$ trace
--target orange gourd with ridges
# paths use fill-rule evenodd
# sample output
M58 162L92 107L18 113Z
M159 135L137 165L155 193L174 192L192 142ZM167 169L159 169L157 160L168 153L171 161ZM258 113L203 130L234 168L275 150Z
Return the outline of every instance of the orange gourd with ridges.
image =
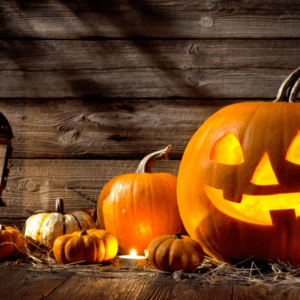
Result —
M175 232L185 233L180 217L178 209L176 191L177 179L174 175L167 173L150 173L150 166L156 159L167 159L167 154L172 146L170 146L165 149L153 153L145 157L141 162L136 173L132 173L120 175L110 180L104 187L99 197L97 210L98 220L101 228L104 228L111 233L117 238L119 246L119 252L122 254L129 254L130 250L135 249L139 255L143 255L150 241L159 236L165 234L171 234Z

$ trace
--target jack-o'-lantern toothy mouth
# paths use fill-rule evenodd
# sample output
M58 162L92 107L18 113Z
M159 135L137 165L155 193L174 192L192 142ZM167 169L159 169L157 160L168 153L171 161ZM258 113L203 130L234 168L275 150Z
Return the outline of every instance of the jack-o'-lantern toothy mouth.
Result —
M249 195L243 194L241 203L237 203L226 200L223 196L223 191L219 189L214 188L205 184L201 184L207 196L214 205L217 208L223 212L236 218L245 220L253 223L266 224L272 224L270 213L271 210L281 210L294 209L296 216L300 216L300 193L277 194L271 195Z

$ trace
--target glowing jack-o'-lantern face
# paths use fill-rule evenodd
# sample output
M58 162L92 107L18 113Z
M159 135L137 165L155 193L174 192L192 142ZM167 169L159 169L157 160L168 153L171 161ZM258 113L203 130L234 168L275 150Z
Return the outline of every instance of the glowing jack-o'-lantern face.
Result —
M207 254L229 261L237 257L241 259L254 255L268 259L280 259L300 263L300 201L300 103L270 102L245 102L224 107L205 121L193 136L186 148L179 169L177 185L177 195L180 214L184 225L190 236L199 242ZM270 246L275 238L277 243L274 247Z
M215 205L217 207L222 208L217 203L225 203L245 215L257 219L257 220L271 224L270 210L290 209L294 209L296 213L296 217L300 215L300 185L299 188L299 192L286 192L272 194L269 187L273 187L274 191L278 190L280 184L279 183L271 165L268 153L265 151L253 174L249 183L260 187L261 194L263 191L263 186L267 186L266 194L260 195L251 195L244 193L240 199L240 203L233 202L224 199L222 190L203 184L203 188L207 196ZM240 144L236 137L232 133L228 133L217 141L211 150L210 157L215 162L227 165L241 165L244 161L243 152ZM300 132L299 130L296 136L288 148L285 159L291 163L300 165Z

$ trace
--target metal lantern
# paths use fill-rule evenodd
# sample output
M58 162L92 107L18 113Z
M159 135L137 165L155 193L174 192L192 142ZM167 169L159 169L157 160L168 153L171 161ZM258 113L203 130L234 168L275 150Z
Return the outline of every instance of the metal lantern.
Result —
M7 179L9 172L9 167L11 166L8 166L9 160L12 155L13 149L11 145L13 136L12 130L10 125L8 121L2 113L0 113L0 172L1 176L0 189L0 206L5 206L5 204L2 200L1 198L2 192L5 187Z

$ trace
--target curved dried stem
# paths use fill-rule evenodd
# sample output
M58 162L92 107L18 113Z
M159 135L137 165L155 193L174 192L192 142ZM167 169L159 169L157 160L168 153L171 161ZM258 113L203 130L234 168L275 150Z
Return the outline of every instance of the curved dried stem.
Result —
M154 152L148 155L144 158L143 158L138 167L136 172L134 173L151 173L151 167L154 162L155 161L159 159L167 160L168 158L168 154L172 147L171 145L170 145L165 148L161 150Z
M55 205L55 212L59 213L64 214L64 209L63 200L59 198L57 200L56 198Z
M85 230L83 231L79 234L80 237L84 237L83 236L87 235L87 231Z
M277 102L284 101L293 102L293 100L294 98L291 99L292 92L295 84L298 80L300 76L300 67L299 67L288 76L284 81L280 87L276 98L273 102Z
M295 101L297 97L298 92L300 87L300 77L295 83L291 90L289 97L289 101L290 103L295 102Z

